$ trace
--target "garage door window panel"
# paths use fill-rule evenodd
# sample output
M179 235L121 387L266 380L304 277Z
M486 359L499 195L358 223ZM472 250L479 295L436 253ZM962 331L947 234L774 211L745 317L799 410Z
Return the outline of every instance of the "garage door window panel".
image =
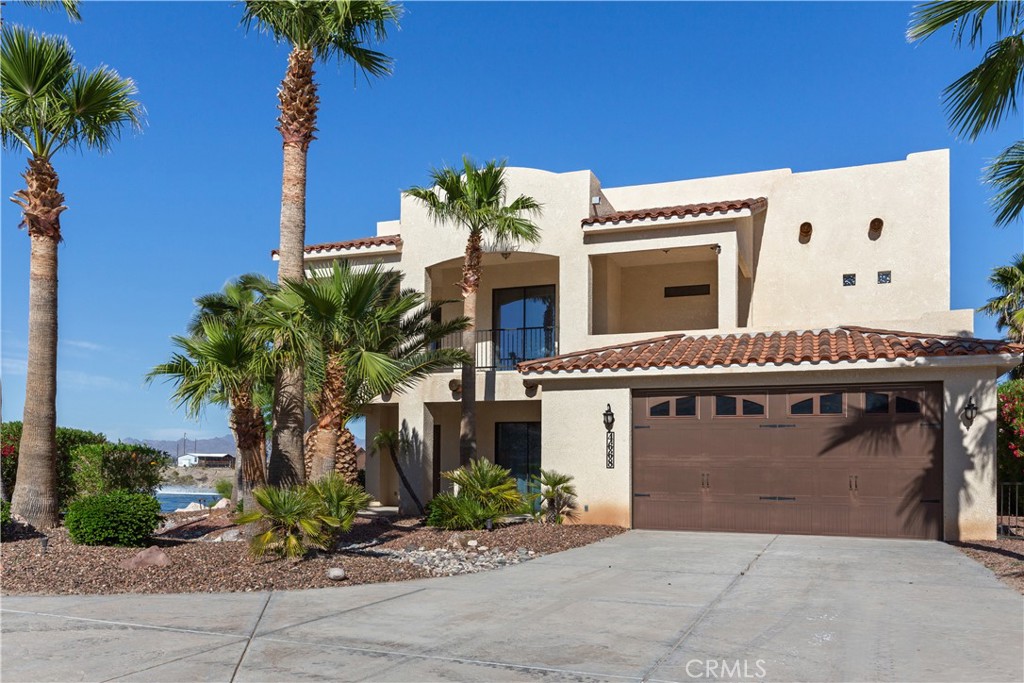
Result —
M890 411L890 399L888 393L876 392L869 391L865 393L865 413L869 415L887 415Z
M845 414L845 407L844 394L840 391L830 393L812 394L802 393L789 395L789 415L794 416L841 416Z
M715 395L714 400L714 417L764 417L766 413L766 397L762 395Z
M648 415L651 417L670 417L670 401L666 400L659 401L651 399L648 403Z

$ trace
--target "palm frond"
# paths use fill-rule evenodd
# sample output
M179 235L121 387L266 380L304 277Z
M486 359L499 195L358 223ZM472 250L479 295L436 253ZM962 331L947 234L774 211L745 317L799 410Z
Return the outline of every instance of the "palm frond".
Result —
M998 156L985 168L984 178L987 183L997 191L990 201L996 213L996 224L1002 226L1006 226L1020 218L1024 209L1024 140L1018 140Z

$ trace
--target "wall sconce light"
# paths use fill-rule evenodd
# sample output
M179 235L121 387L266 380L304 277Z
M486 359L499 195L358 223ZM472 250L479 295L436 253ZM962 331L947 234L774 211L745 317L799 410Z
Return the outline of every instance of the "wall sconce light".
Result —
M609 403L606 410L603 414L603 423L606 429L606 468L613 469L615 465L615 436L613 430L615 419L614 414Z
M720 244L715 244L710 247L712 251L719 255L721 254L722 249Z
M390 402L392 397L392 392L388 391L381 394L381 400L384 402Z
M968 428L972 425L978 414L978 407L974 399L973 395L971 395L962 410L963 420Z

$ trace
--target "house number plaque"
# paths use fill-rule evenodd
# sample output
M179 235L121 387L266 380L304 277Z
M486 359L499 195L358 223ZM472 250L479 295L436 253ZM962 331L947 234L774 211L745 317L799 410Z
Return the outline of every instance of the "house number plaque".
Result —
M609 430L606 434L606 468L611 469L615 468L615 445L614 432Z

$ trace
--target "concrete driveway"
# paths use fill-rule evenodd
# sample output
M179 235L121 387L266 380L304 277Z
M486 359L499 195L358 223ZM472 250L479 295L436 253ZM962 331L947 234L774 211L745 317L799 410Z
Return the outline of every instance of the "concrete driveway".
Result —
M6 682L33 680L240 681L341 680L400 681L724 680L1017 681L1024 679L1024 600L983 568L944 543L764 535L632 532L594 545L483 574L400 583L273 593L82 597L5 597L2 602L2 679Z

